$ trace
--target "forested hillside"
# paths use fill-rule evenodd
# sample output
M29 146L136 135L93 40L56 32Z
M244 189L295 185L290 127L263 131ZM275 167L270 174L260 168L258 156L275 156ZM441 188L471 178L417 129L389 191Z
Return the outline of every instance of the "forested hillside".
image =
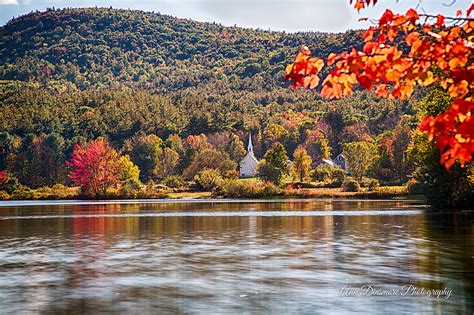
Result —
M90 8L82 9L52 10L34 13L12 20L0 29L0 77L4 79L33 80L43 82L54 80L68 81L81 90L119 84L167 92L192 87L216 89L216 82L235 90L271 90L278 86L288 86L282 81L284 68L301 44L310 45L316 53L326 55L333 51L338 51L361 42L360 37L353 32L341 34L308 33L302 34L289 34L224 26L217 24L196 22L148 12Z
M140 168L141 180L161 180L171 175L191 174L189 170L202 148L211 149L232 161L233 168L243 155L247 133L253 131L257 158L261 158L277 142L282 144L290 158L298 146L305 147L316 166L323 158L334 157L343 151L344 143L362 141L374 143L378 148L380 157L372 171L373 176L388 182L405 182L411 169L406 152L410 141L410 131L417 123L415 106L422 93L409 100L395 101L377 98L369 92L357 91L352 96L338 100L322 100L316 92L291 89L283 79L285 66L290 63L300 45L305 44L320 56L358 46L361 42L358 32L339 34L308 33L294 34L240 28L180 19L149 12L91 8L81 9L51 10L33 13L14 19L0 29L0 171L5 170L17 176L21 183L34 187L68 182L65 161L70 157L75 144L89 142L100 137L107 139L118 152L129 155ZM160 165L166 148L173 157L172 167ZM144 152L143 146L159 146L161 150Z

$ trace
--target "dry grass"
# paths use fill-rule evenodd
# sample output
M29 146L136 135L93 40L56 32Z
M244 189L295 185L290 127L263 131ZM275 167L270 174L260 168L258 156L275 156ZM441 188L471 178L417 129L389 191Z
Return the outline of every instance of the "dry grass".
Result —
M211 192L194 192L184 191L182 192L172 192L167 194L167 198L177 199L190 198L195 198L193 199L202 198L210 198L211 196Z
M342 188L315 188L293 189L288 189L284 190L284 195L290 197L313 198L361 198L365 199L374 198L383 199L404 196L408 195L408 192L405 186L385 186L383 187L379 187L372 191L367 190L369 189L364 189L358 192L345 192L340 189Z

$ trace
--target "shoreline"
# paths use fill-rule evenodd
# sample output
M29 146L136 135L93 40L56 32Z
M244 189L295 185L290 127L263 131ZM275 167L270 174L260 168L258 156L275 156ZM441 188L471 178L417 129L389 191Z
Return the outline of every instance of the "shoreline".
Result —
M399 199L387 199L335 198L264 198L260 199L256 198L178 198L152 199L99 199L95 200L87 199L59 199L55 200L51 199L45 200L6 200L0 201L0 208L9 207L44 206L54 206L58 205L62 206L75 205L108 205L121 204L125 205L130 204L174 204L178 203L182 204L191 203L211 204L232 203L246 203L250 204L261 203L342 203L369 202L410 202L420 204L414 207L421 207L425 208L430 206L426 205L424 199L416 198L408 198L414 196L407 196L407 198Z
M132 196L122 195L110 195L94 197L80 196L78 187L67 187L56 191L42 188L34 190L30 190L26 193L9 196L9 198L2 199L0 195L0 204L9 201L69 201L73 202L88 201L125 201L132 203L136 200L145 200L163 202L173 202L177 200L190 200L194 201L199 200L205 201L214 200L273 200L277 201L296 200L406 200L410 199L419 200L425 200L424 196L420 195L410 195L405 186L384 186L371 190L364 188L356 192L351 192L343 191L339 188L311 188L289 189L280 189L277 194L262 195L247 193L234 193L230 195L220 195L214 191L173 190L161 190L154 194L144 194Z

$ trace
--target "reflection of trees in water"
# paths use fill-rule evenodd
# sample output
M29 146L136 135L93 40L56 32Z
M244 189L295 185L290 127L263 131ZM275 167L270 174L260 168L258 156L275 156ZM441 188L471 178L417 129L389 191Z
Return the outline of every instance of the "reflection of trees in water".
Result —
M60 293L89 292L87 296L70 298L71 305L54 306L55 311L64 306L66 310L89 311L103 307L99 303L119 301L122 294L132 299L150 301L151 297L163 297L159 302L167 303L170 308L177 307L174 300L203 292L190 292L187 283L177 283L188 279L214 286L223 281L229 291L218 294L238 295L243 286L261 285L266 288L276 283L291 291L301 285L330 289L346 280L398 285L407 283L430 288L437 288L445 285L455 290L452 299L445 310L465 302L464 314L472 308L474 276L472 260L474 253L474 232L472 216L459 214L333 216L329 210L387 209L400 207L407 204L399 201L387 202L344 201L330 202L321 200L314 202L254 203L205 203L81 205L58 208L59 213L78 215L73 218L59 218L44 220L8 220L3 222L0 234L21 239L35 238L48 241L56 251L68 257L69 261L54 266L63 273ZM86 214L102 215L165 212L243 211L248 212L271 211L316 211L327 211L327 216L282 216L264 217L258 216L120 217L82 217ZM310 277L306 283L304 278L293 279L277 274L279 270L302 272ZM152 283L123 286L113 282L120 278L134 281L141 276ZM26 267L31 274L42 275L35 264ZM38 300L50 291L38 290L35 296ZM30 259L41 259L43 251L38 251ZM195 290L201 283L194 282ZM63 302L69 298L60 296Z
M465 307L463 313L467 314L474 310L474 216L472 212L442 213L436 213L426 212L426 223L427 227L424 231L427 239L431 240L428 247L429 251L429 260L433 266L430 271L443 281L444 285L453 289L453 299L464 301Z

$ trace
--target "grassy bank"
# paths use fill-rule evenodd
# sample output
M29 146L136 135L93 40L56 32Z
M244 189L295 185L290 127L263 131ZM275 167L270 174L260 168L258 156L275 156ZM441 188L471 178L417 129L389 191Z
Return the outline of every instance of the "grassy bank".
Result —
M383 187L378 187L374 190L371 190L364 188L360 191L356 192L350 192L344 191L340 188L314 188L292 189L288 189L284 190L284 196L288 197L309 198L345 198L352 199L350 198L359 199L389 199L408 196L408 189L404 186L381 186Z
M242 198L253 198L257 199L274 198L325 198L370 199L384 199L399 198L408 196L408 189L404 186L384 186L373 189L363 188L359 191L355 192L344 191L340 188L294 188L290 185L285 188L279 188L271 184L260 182L253 180L231 180L212 191L197 191L191 188L185 189L166 189L166 187L156 188L145 187L130 192L116 191L112 193L94 198L81 196L79 187L69 187L61 185L55 185L52 187L44 187L37 189L33 189L23 186L9 194L0 190L0 200L47 200L70 199L162 199L170 198L175 199Z

